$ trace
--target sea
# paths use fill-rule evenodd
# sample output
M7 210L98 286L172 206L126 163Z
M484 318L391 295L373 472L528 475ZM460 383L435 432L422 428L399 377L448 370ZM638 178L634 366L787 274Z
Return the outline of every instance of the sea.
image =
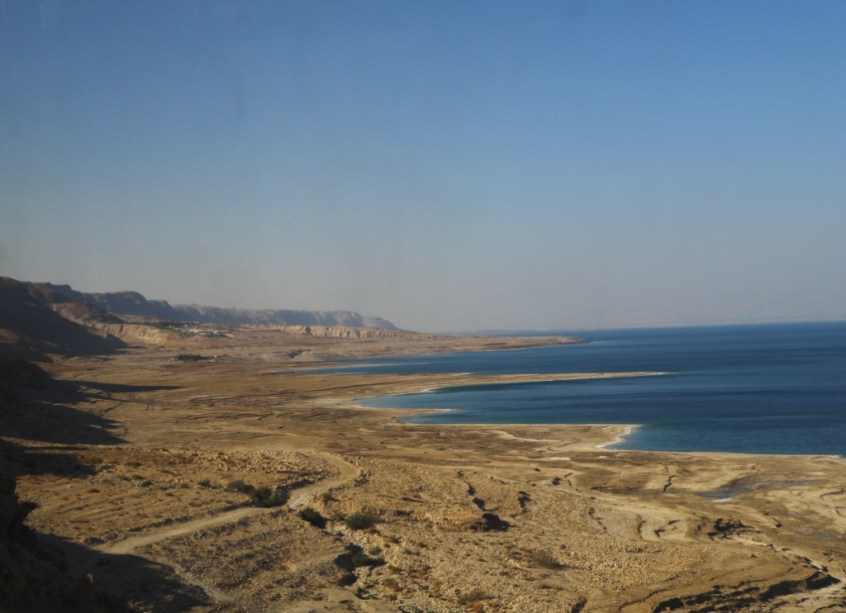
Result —
M454 386L421 393L365 398L360 403L372 407L434 409L438 411L409 417L408 422L452 424L623 424L635 426L630 434L613 446L618 449L786 454L820 454L846 456L846 322L633 329L543 333L580 336L586 343L516 350L453 353L349 362L332 370L350 373L465 373L492 374L650 371L662 375L595 380Z

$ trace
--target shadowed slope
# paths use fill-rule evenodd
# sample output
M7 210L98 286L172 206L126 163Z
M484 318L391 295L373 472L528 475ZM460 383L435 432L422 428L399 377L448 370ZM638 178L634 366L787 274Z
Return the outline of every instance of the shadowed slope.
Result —
M85 355L107 353L126 346L122 341L112 336L95 333L78 321L92 321L107 322L112 320L108 314L88 305L72 305L67 298L48 289L8 278L0 278L0 351L29 359L46 360L49 353ZM67 318L71 315L76 321Z

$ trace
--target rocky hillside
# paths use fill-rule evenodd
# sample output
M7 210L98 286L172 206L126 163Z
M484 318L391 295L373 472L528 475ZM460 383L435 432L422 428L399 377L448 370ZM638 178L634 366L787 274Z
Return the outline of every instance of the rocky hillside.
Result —
M90 581L66 574L67 562L61 549L42 542L36 533L23 522L37 506L30 502L20 502L16 494L16 475L35 469L36 454L18 446L16 438L34 439L44 430L44 411L57 405L39 402L32 396L56 386L56 382L38 366L0 352L0 611L75 611L108 612L129 610L120 600L96 591ZM78 430L66 420L70 413L61 413L62 427L71 432ZM6 280L0 279L0 288L7 289Z
M105 354L132 344L159 345L188 336L226 335L218 330L209 331L201 326L246 327L258 326L295 335L370 340L388 340L421 336L396 328L390 321L347 311L308 311L227 309L196 305L174 306L163 300L148 300L138 292L90 294L77 291L67 285L24 282L0 276L0 353L28 360L49 361L56 355L80 355Z
M69 300L88 303L111 314L141 318L153 318L166 321L210 323L228 325L259 325L312 326L395 329L394 324L380 317L368 317L352 311L314 311L224 308L199 305L172 305L164 300L149 300L139 293L132 291L101 293L87 293L76 291L68 285L45 284L35 284L42 288L66 296Z
M71 302L68 298L45 287L8 278L0 277L0 350L8 354L30 359L45 359L46 354L53 353L76 354L92 354L107 353L125 345L122 341L106 333L93 329L92 324L102 324L117 323L118 319L90 304Z

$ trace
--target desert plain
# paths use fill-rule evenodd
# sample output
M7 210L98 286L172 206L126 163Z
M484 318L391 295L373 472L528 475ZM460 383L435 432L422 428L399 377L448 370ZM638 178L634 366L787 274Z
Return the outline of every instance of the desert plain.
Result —
M243 326L212 336L138 335L130 347L110 354L64 357L42 366L55 382L17 399L2 430L3 468L17 477L17 499L37 506L25 519L42 544L64 558L67 571L135 611L436 612L480 611L846 611L846 462L838 457L620 451L603 447L626 433L626 425L485 426L417 425L401 421L410 411L364 408L358 398L479 381L495 382L513 379L459 375L373 375L326 373L317 368L339 359L442 351L507 349L567 340L555 338L412 337L406 338L325 337ZM583 373L580 377L613 376L617 373Z

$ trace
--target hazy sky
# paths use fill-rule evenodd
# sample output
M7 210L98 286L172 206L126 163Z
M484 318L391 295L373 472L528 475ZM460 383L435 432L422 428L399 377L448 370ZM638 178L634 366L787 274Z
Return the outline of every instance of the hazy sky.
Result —
M738 321L846 318L846 1L703 1L542 2L382 1L0 0L0 276L71 284L84 292L135 289L152 298L226 306L358 310L412 329L577 328Z

